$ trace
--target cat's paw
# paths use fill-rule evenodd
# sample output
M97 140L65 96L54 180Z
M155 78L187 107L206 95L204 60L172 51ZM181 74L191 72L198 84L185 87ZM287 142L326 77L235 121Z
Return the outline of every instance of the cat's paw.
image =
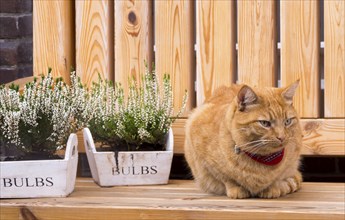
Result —
M227 197L228 197L232 199L243 199L248 198L252 195L247 190L240 186L233 186L231 187L227 187L226 191Z
M300 175L300 177L298 176L294 176L296 177L291 177L284 180L288 185L290 189L290 192L288 193L292 193L298 190L301 186L302 179Z
M281 180L276 182L266 189L260 193L259 192L258 197L263 198L276 198L287 195L287 194L292 193L296 191L300 188L302 178L300 174L298 174L293 177L286 178L285 180Z
M290 189L289 188L287 184L283 183L277 183L272 185L258 194L258 197L262 198L266 198L270 199L273 198L277 198L286 195Z

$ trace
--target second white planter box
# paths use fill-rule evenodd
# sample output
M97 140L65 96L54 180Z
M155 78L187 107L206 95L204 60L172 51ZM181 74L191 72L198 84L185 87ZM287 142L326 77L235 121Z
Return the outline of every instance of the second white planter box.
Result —
M116 154L113 152L97 152L95 146L92 136L88 128L84 128L83 132L84 138L84 143L92 176L95 182L102 186L131 185L141 185L164 184L168 183L171 167L173 155L173 133L171 128L169 131L166 147L166 151L146 151L124 152L119 152Z

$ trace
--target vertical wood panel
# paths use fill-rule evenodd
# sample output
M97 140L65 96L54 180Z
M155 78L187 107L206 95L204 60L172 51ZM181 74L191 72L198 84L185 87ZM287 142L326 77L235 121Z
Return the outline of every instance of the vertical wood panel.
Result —
M174 92L174 107L176 111L182 106L183 98L186 89L189 95L189 97L185 113L185 116L192 109L195 98L194 93L194 76L195 70L193 28L193 1L182 1L168 0L166 1L155 1L155 44L156 52L155 57L156 71L160 76L161 79L165 73L170 74Z
M236 62L235 53L235 27L234 16L235 10L234 1L219 1L205 0L205 1L196 1L197 7L196 17L197 27L197 104L199 105L206 99L211 96L214 90L221 85L230 85L234 80L234 75Z
M146 0L126 0L124 1L115 1L115 80L123 85L126 93L128 85L128 81L129 77L134 77L138 80L140 80L140 75L144 73L145 69L144 61L146 61L150 67L153 60L152 17L152 1Z
M76 67L77 75L81 77L83 83L87 85L91 85L92 81L98 81L98 75L100 74L103 79L108 79L113 80L114 75L113 70L113 64L114 60L113 53L113 17L113 1L109 0L95 0L91 1L75 1L76 9Z
M325 59L325 98L325 117L345 117L345 44L345 3L341 0L336 1L324 1L324 7L325 47L324 51Z
M51 67L53 76L56 77L60 76L64 77L66 81L69 81L69 76L71 67L75 67L74 32L74 9L73 5L74 1L68 0L64 1L33 1L33 55L34 75L46 74L49 66Z
M306 0L304 1L281 1L281 61L282 85L285 86L299 79L300 79L300 86L294 98L294 104L301 117L311 117L315 118L319 117L320 80L319 71L319 9L318 11L319 1Z
M275 0L263 0L261 1L238 1L238 78L239 83L245 83L254 86L275 86L276 56L276 27L275 4Z

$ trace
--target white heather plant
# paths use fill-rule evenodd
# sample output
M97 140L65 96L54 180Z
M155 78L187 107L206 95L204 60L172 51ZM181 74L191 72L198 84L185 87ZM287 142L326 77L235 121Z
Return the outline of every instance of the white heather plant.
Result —
M88 93L83 87L79 79L73 71L71 74L71 85L66 85L61 78L54 80L49 69L47 76L42 76L40 80L35 80L25 86L22 95L18 91L18 87L12 86L8 88L3 86L0 89L0 142L6 147L16 147L25 153L29 154L33 152L37 152L51 156L58 150L64 147L70 134L82 128L88 120L88 112L85 111L88 97Z
M163 150L165 137L174 120L182 113L185 107L187 99L187 92L183 99L182 107L175 116L173 110L173 93L169 75L164 75L162 85L163 85L162 92L154 70L151 73L146 67L146 72L139 84L137 80L131 79L129 85L128 97L125 97L123 90L120 84L113 84L107 81L102 81L92 86L91 105L94 110L89 127L96 141L101 143L106 146L110 146L114 151L125 150ZM148 144L151 148L145 148Z

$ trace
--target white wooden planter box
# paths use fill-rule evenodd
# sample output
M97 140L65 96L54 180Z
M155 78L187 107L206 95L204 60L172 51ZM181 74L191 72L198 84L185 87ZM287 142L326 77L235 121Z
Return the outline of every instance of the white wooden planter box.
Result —
M115 153L113 152L97 152L95 146L92 136L88 128L84 128L83 133L84 139L84 143L92 176L95 182L102 186L131 185L141 185L164 184L168 183L171 167L173 155L173 133L171 128L168 134L166 151L146 151L124 152L119 152L117 156L118 159L116 164Z
M71 193L74 190L76 177L78 158L77 144L78 143L76 134L71 134L69 137L66 148L64 159L43 160L27 161L16 161L0 162L0 179L1 183L0 194L0 198L22 198L45 197L65 197Z

